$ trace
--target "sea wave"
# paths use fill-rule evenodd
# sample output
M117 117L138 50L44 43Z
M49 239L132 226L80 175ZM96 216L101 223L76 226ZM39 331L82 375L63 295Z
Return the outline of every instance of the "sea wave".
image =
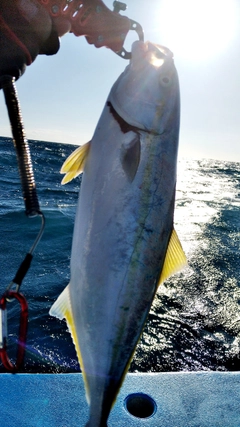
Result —
M188 267L162 284L159 288L130 368L132 372L151 372L189 370L240 370L240 280L239 242L240 230L240 164L206 159L199 160L179 159L175 217L175 226L188 259ZM80 178L63 187L59 171L64 160L75 147L65 144L30 141L33 164L39 201L46 218L46 228L42 239L36 249L31 267L22 284L22 290L29 302L29 324L26 357L23 372L74 372L79 371L75 350L65 324L49 316L49 308L68 283L70 275L69 264L74 220L80 184ZM2 293L11 281L19 265L33 243L40 226L39 218L28 218L25 214L15 152L11 139L1 137L0 142L0 226L1 244L0 267L2 274ZM13 303L8 309L9 327L9 354L15 357L19 318L17 305Z

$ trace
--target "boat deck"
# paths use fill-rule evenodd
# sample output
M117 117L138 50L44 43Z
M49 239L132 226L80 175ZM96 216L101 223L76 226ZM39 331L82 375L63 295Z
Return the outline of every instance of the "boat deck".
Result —
M114 407L109 418L108 427L240 427L240 372L177 372L179 373L128 374L121 389ZM1 393L0 404L1 426L8 427L85 427L88 416L88 406L86 402L82 374L0 374Z

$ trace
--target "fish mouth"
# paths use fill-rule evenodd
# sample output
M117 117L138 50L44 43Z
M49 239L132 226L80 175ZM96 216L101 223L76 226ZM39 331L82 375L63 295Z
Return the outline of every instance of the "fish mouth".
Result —
M134 70L138 71L142 70L149 65L158 70L166 64L171 67L173 63L173 55L172 51L168 48L162 45L156 44L149 42L135 41L132 46L132 56L130 62L130 67Z
M154 52L157 57L164 59L169 58L173 58L173 52L168 48L162 45L154 44L150 42L146 42L147 44L148 51L153 52Z
M159 44L159 49L162 50L163 53L168 57L169 57L173 58L174 56L173 52L168 48L164 46L160 46Z
M148 58L153 56L160 60L172 60L174 55L172 51L168 48L162 45L156 44L153 43L148 41L146 42L139 41L135 41L132 46L132 57L130 62L133 62L138 59L142 59L144 58L148 60Z

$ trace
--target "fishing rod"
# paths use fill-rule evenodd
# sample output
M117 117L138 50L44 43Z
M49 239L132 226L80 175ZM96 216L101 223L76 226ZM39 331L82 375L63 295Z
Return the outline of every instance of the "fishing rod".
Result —
M41 218L41 223L40 230L31 248L20 265L14 278L7 287L0 300L0 357L5 368L10 372L17 372L22 365L24 357L27 332L28 314L28 307L26 299L19 291L23 280L30 267L34 251L42 236L44 230L45 222L44 214L41 212L38 200L29 146L25 133L22 118L20 105L15 84L15 77L9 76L2 76L0 79L0 89L3 89L4 94L13 136L13 142L15 147L18 163L19 172L21 181L23 197L25 205L25 213L30 218L38 216ZM19 333L16 363L12 363L7 354L7 302L13 301L14 299L18 301L21 308ZM15 286L15 290L11 290Z

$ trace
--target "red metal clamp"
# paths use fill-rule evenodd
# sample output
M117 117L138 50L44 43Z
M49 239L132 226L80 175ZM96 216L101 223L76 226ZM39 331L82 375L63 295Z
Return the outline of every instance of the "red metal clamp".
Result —
M124 58L129 58L123 46L126 37L130 29L136 31L140 40L143 40L143 31L141 26L136 22L118 13L121 10L125 10L125 4L117 1L114 2L114 11L109 10L102 0L39 0L42 5L46 8L53 19L60 36L64 28L78 36L85 36L89 44L93 44L98 48L105 46Z
M28 316L28 306L27 302L25 298L21 293L14 291L8 291L1 297L0 304L0 356L3 364L6 370L12 373L16 373L22 365L24 360L26 341L27 334ZM6 308L8 299L13 299L13 298L17 299L20 304L21 308L19 334L17 352L16 362L14 365L9 358L7 352L7 310Z

